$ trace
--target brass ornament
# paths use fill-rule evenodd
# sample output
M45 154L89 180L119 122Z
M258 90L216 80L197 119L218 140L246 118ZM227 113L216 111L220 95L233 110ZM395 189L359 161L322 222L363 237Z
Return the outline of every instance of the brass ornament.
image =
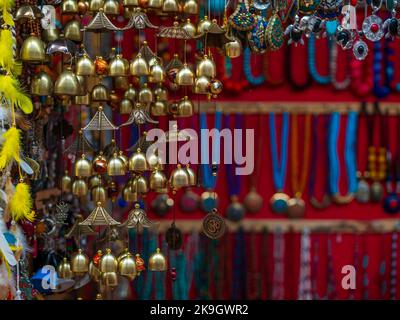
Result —
M165 190L167 187L167 183L168 181L165 175L162 171L155 169L151 174L149 178L150 189L157 192Z
M155 253L152 254L149 259L149 270L152 271L166 271L167 269L167 262L165 257L161 252L159 248L157 248Z
M216 76L216 67L214 61L207 57L209 56L205 55L204 57L197 66L196 71L196 76L199 77L206 76L204 77L213 78Z
M103 9L101 4L101 7L94 17L90 22L84 29L87 31L94 32L102 32L115 31L119 31L120 29L115 26L108 17L104 14ZM95 1L100 1L102 2L104 0L94 0ZM91 5L93 1L93 0L91 1ZM91 10L89 6L89 11Z
M110 215L104 208L100 202L98 202L96 207L89 215L85 220L78 224L81 226L111 226L120 225L120 223L113 219Z
M194 15L198 14L199 8L198 9L198 4L196 0L186 0L185 4L183 6L183 12L187 14Z
M126 90L124 94L124 98L128 99L133 103L135 103L136 99L137 93L135 89L135 88L131 87L133 86L131 84L127 90Z
M130 99L124 98L120 101L119 106L119 113L122 114L130 114L132 112L133 108L132 101Z
M71 266L69 262L65 256L58 267L58 268L57 272L59 277L63 279L72 279L73 277L73 273L71 269Z
M222 237L225 233L226 229L225 221L218 213L216 209L213 209L213 210L209 212L203 220L202 225L202 230L203 232L208 238L213 239L218 239Z
M64 37L69 40L77 42L81 42L83 39L80 22L78 20L72 19L74 20L70 20L64 27Z
M60 31L56 28L51 28L47 29L43 29L41 33L41 37L43 41L48 42L54 41L58 39L60 35L59 32Z
M148 89L147 83L145 83L139 92L138 97L138 102L142 104L149 104L153 102L154 101L154 97L153 93L149 87Z
M190 34L181 26L180 27L179 22L175 21L171 27L162 27L157 35L159 37L163 38L176 39L180 39L187 40L192 38ZM168 0L171 1L176 1L174 0Z
M136 56L136 57L130 64L130 71L131 75L139 77L143 76L147 76L150 73L148 64L144 58L142 57L140 53Z
M139 204L135 204L134 209L131 210L128 215L128 219L120 226L127 228L128 229L134 228L136 229L140 226L144 228L150 228L153 224L149 219L147 216L146 212L142 209L140 208Z
M149 8L160 9L163 5L163 0L149 0L148 2L148 6Z
M112 77L121 76L127 76L128 74L129 64L128 60L124 59L122 56L117 54L109 63L109 66L108 75Z
M115 130L119 128L114 125L113 125L104 112L102 106L99 106L97 111L93 117L89 122L83 129L82 127L82 131L90 131L97 130L95 131Z
M113 254L111 253L111 249L107 248L106 250L106 254L102 255L100 259L99 268L100 271L104 273L105 272L117 272L118 268L118 264L117 260Z
M121 176L125 175L126 171L125 163L121 160L117 154L115 153L112 158L108 161L107 168L107 174L110 176Z
M31 93L32 95L45 96L52 95L54 88L54 86L53 81L49 75L42 71L40 73L36 74L32 80L31 85Z
M242 47L241 43L237 38L233 37L232 41L227 42L224 46L226 56L230 58L236 58L240 56L242 52Z
M126 250L123 254L118 257L118 270L120 275L125 277L129 279L130 281L134 280L137 274L136 267L136 263L134 258L133 255Z
M129 181L123 188L122 191L122 198L127 202L136 202L138 198L137 195L137 193L135 193L132 191L131 184Z
M204 16L204 18L199 21L197 28L197 33L200 34L206 34L209 30L211 26L211 22L208 17L209 16Z
M113 16L118 16L120 12L120 8L119 3L117 0L106 0L105 3L104 1L103 10L106 15Z
M88 11L94 13L92 12L97 12L101 10L99 9L102 9L104 5L104 0L89 0L89 4Z
M72 193L78 197L86 196L88 192L88 187L86 181L83 179L78 179L74 181L72 185Z
M100 175L96 175L92 176L89 180L89 187L92 188L93 188L102 184L102 180Z
M76 0L64 0L62 4L61 9L62 14L77 14L78 12L78 4Z
M87 177L91 176L92 172L92 168L91 164L86 158L84 154L82 154L81 158L76 161L75 166L74 173L75 171L75 176L80 177Z
M94 63L87 54L85 54L77 61L76 66L76 75L83 76L91 76L95 75L96 72Z
M91 100L94 102L106 102L110 100L110 94L108 88L104 85L100 83L100 84L95 85L92 89L91 96Z
M74 255L73 256L71 260L71 269L74 274L78 275L82 275L88 272L89 268L89 258L83 253L81 249L78 249L78 252Z
M209 78L205 76L200 76L202 77L197 78L194 85L194 92L197 94L209 94L210 85L211 85Z
M187 164L185 169L188 175L189 179L189 186L196 186L197 184L197 179L196 174L192 168L191 168L189 164Z
M65 173L61 179L61 191L65 193L70 192L71 192L72 182L72 178L69 176L68 171L65 171Z
M190 19L187 19L185 23L183 24L182 28L189 34L191 38L195 38L197 30L195 25L192 23Z
M194 106L187 96L185 96L179 103L177 107L177 113L176 115L180 117L189 117L193 116Z
M106 273L102 273L101 279L101 283L105 286L109 288L113 288L118 286L118 276L116 272L104 272Z
M157 63L156 63L151 66L150 71L149 82L154 83L161 83L164 81L165 77L165 73L161 65Z
M141 194L147 193L149 190L148 186L147 181L143 176L139 175L137 176L135 176L131 183L131 189L134 193Z
M80 94L80 88L78 79L74 73L69 69L67 69L60 74L57 79L54 86L54 94L61 96L75 96Z
M20 6L15 14L15 16L14 20L17 22L22 24L32 20L41 19L43 16L43 14L39 8L39 7L32 5L24 5Z
M194 76L193 71L189 68L187 64L184 64L183 67L178 72L175 79L176 84L180 85L181 86L190 86L194 84Z
M180 164L178 164L176 168L172 171L170 178L170 184L172 188L177 189L189 186L189 177L188 172L184 169L182 168Z
M179 11L179 5L177 1L178 0L164 0L163 3L162 7L162 11L168 13L175 13Z
M35 34L31 34L28 38L25 39L21 47L20 57L23 62L34 63L41 63L45 61L46 59L45 50L45 46L42 40L38 38Z
M150 114L153 116L164 116L168 115L168 109L167 104L163 101L160 100L158 96L156 102L152 103L150 107Z
M129 160L129 170L135 173L141 173L148 170L148 165L145 154L141 152L140 147L131 157Z
M95 203L100 203L103 205L105 205L107 200L107 193L105 187L100 184L92 188L91 193L92 201Z

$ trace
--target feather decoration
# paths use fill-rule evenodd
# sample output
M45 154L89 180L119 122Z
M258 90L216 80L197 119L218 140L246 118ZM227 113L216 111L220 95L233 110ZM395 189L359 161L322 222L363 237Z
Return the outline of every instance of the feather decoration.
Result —
M2 148L0 152L0 169L4 169L10 161L15 160L19 163L20 161L20 130L13 126L3 134L4 142Z
M35 214L32 210L32 200L29 187L25 182L21 182L16 185L14 196L11 198L10 207L11 214L15 222L24 219L32 222L35 218Z
M32 102L28 96L24 93L17 79L14 78L9 75L2 75L0 78L0 92L6 99L10 101L11 105L18 107L26 114L30 114L33 110L33 106Z
M10 26L14 26L14 23L13 18L10 12L12 8L15 5L14 0L0 0L0 10L2 10L2 14L5 25L6 24Z
M0 66L1 66L10 73L14 63L13 54L13 46L15 42L15 40L13 39L11 31L7 29L2 29L0 32Z
M9 244L6 239L3 233L1 231L0 236L0 252L3 254L9 265L14 266L18 263L17 262L13 252L12 251Z

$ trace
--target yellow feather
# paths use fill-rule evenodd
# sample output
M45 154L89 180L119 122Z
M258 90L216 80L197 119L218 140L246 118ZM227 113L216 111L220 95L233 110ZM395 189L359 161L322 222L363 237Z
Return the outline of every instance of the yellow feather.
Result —
M23 92L18 80L14 78L9 75L0 76L0 92L6 99L10 101L11 105L13 105L20 108L25 114L30 114L33 110L33 105L29 97Z
M0 66L1 66L5 69L10 72L13 67L14 63L13 54L13 49L14 39L10 30L6 29L2 29L0 33Z
M2 12L4 23L10 26L14 26L14 22L12 16L10 12L11 10L14 6L15 5L14 0L1 0L0 3L0 9L1 7L3 12Z
M35 214L32 210L32 200L29 186L25 183L21 182L17 184L13 198L11 199L10 208L11 214L14 220L17 221L24 219L31 221L34 221Z
M3 134L4 142L2 148L0 152L0 169L4 169L10 161L15 160L20 163L20 130L13 126L9 129Z

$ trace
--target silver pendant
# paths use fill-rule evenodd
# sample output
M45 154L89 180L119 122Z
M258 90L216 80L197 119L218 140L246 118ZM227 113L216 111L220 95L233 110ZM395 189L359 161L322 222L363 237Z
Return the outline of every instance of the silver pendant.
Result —
M356 41L353 47L353 51L354 57L358 60L363 60L367 57L368 53L368 47L366 43L362 40L357 40L359 41Z
M360 179L358 182L357 190L356 195L356 200L361 203L365 203L369 202L370 198L370 187L368 183L365 179Z
M381 40L384 35L383 29L382 26L382 19L378 16L373 14L373 15L366 17L363 22L362 26L362 30L366 38L371 41L375 42Z

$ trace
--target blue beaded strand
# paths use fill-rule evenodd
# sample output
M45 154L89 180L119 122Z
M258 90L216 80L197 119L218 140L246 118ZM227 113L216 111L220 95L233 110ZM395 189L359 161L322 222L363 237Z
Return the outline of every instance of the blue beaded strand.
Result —
M325 85L329 84L331 81L330 73L326 76L323 76L319 74L316 67L315 54L316 51L315 46L315 36L311 35L308 42L308 64L310 73L314 81L315 81L320 84ZM332 45L332 41L329 41L328 44L330 46ZM330 52L330 50L327 51Z
M243 59L243 69L245 76L247 80L251 85L258 86L264 83L266 79L265 75L263 74L258 75L260 76L254 76L251 69L251 52L249 47L244 48Z

